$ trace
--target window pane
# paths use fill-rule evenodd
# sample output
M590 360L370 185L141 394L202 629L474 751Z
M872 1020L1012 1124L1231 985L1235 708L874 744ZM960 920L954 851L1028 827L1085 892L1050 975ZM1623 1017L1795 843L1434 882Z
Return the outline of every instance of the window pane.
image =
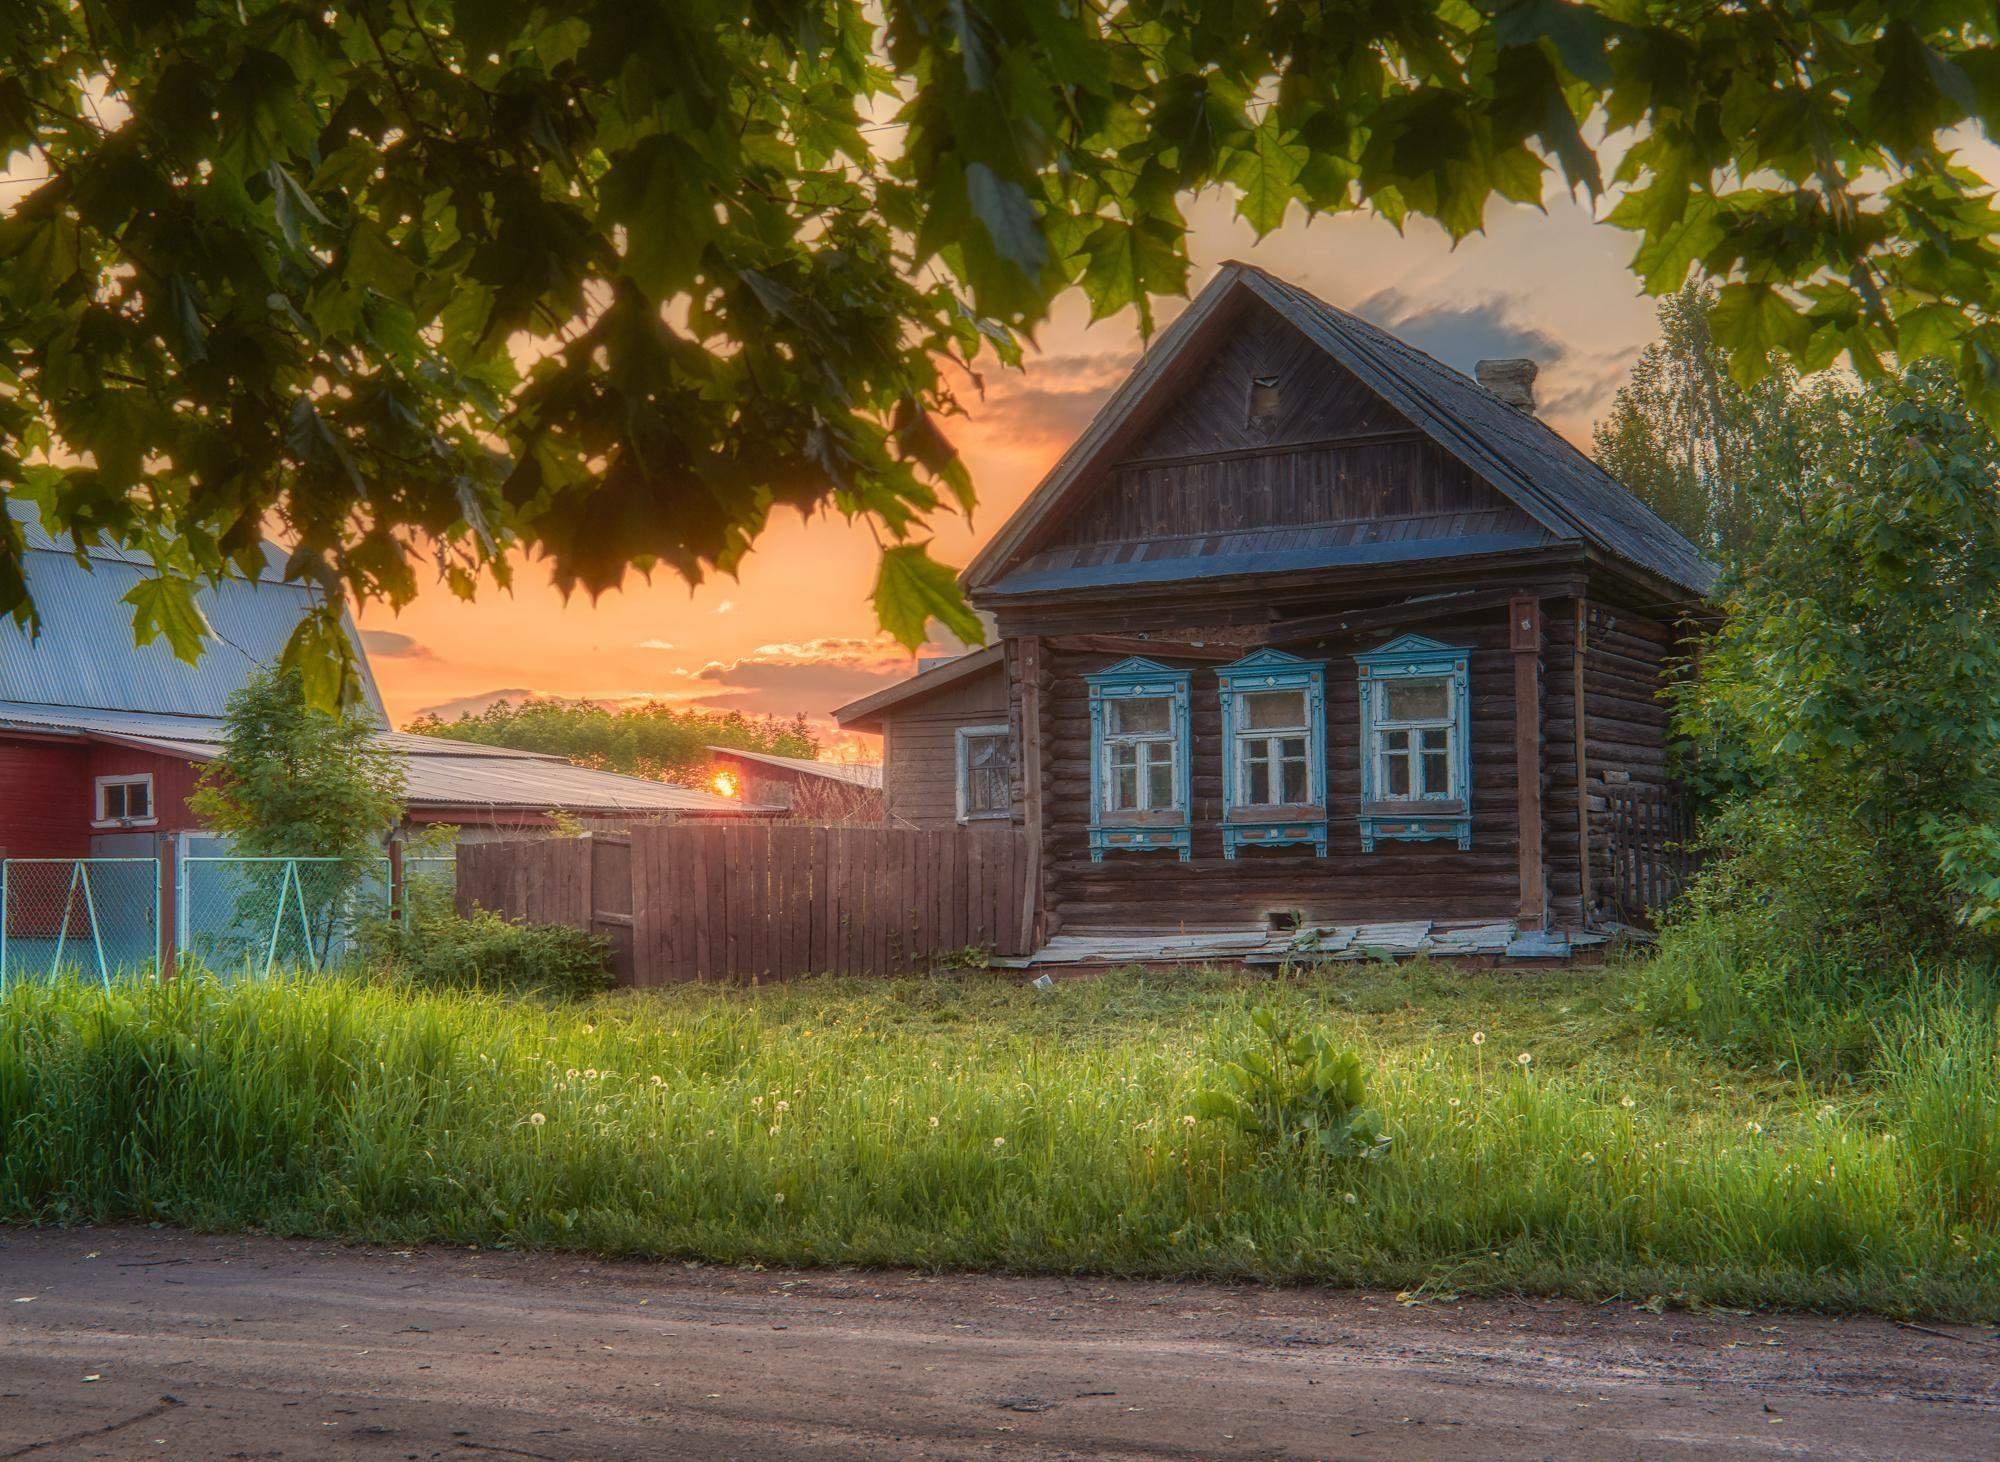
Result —
M1411 796L1411 762L1408 753L1392 753L1384 757L1385 791L1390 798Z
M1423 729L1419 734L1421 747L1426 751L1443 751L1448 748L1450 729L1443 727Z
M1442 679L1383 682L1384 704L1383 719L1393 721L1443 720L1449 716L1449 683Z
M1306 693L1302 690L1246 692L1241 698L1245 729L1255 730L1301 728L1306 726Z
M123 815L132 818L143 818L149 816L149 788L144 782L128 784L125 789L125 811Z
M1254 806L1268 805L1271 801L1271 773L1269 761L1261 757L1252 757L1248 767L1246 804Z
M1136 768L1138 761L1140 747L1139 743L1117 743L1110 747L1110 762L1114 769Z
M1174 807L1172 766L1171 757L1153 762L1148 771L1148 800L1146 805L1149 810L1165 810Z
M1171 732L1171 701L1164 697L1122 697L1109 700L1106 704L1106 723L1109 733L1115 736L1142 734L1163 734Z
M967 762L971 768L980 769L1007 765L1008 737L998 734L967 737Z
M1410 733L1406 731L1389 731L1382 734L1384 747L1393 752L1408 752L1410 745Z
M1116 810L1130 810L1138 808L1138 793L1139 781L1136 766L1117 766L1113 772L1110 784L1110 806Z
M1423 778L1425 794L1433 796L1446 796L1450 790L1450 777L1447 754L1442 751L1427 750L1423 754Z
M1283 802L1290 805L1304 804L1308 799L1309 793L1308 770L1306 760L1301 756L1295 759L1286 759L1282 764Z
M125 788L123 784L108 784L103 788L104 806L103 816L107 819L116 819L126 817L124 796Z

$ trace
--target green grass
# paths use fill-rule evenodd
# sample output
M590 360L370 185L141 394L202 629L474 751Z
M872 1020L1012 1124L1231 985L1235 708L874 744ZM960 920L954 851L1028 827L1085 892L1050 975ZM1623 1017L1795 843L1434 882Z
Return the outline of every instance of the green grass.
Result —
M24 1222L136 1219L399 1243L426 1241L777 1263L844 1263L1325 1281L1447 1292L1515 1290L1674 1303L1775 1304L2000 1319L2000 1098L1991 1010L1913 1009L1864 1078L1815 1084L1775 1064L1732 1068L1689 1037L1659 1035L1632 1012L1619 971L1479 975L1416 964L1281 984L1218 972L1114 975L1043 990L983 977L626 994L566 1007L336 981L13 989L0 1004L0 1219ZM1384 1157L1317 1168L1264 1161L1242 1136L1188 1114L1218 1060L1250 1044L1260 1003L1319 1026L1361 1054L1392 1146Z

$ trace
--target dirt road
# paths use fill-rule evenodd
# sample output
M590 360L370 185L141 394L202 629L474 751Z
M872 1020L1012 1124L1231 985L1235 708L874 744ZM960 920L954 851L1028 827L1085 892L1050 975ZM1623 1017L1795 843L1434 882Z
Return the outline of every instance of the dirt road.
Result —
M1781 1453L1827 1456L1992 1456L2000 1446L2000 1342L1990 1330L1792 1316L1652 1315L1623 1304L1467 1301L1406 1306L1386 1294L1127 1282L738 1270L455 1251L388 1252L139 1229L0 1233L0 1457L592 1457L858 1455L1602 1456Z

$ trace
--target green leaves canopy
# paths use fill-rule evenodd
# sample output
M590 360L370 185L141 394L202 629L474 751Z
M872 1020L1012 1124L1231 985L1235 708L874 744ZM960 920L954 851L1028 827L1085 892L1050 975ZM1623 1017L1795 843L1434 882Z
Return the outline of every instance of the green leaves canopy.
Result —
M1722 7L1676 0L1264 4L1054 0L430 0L15 0L0 18L0 154L16 158L0 224L0 490L35 501L51 526L151 553L168 583L248 566L268 525L297 546L290 571L362 600L407 601L426 562L462 595L517 547L547 555L559 586L599 592L630 572L732 570L777 506L868 517L891 545L879 606L912 639L939 577L919 567L927 515L971 493L938 423L1074 282L1100 317L1186 288L1184 194L1218 184L1260 233L1303 208L1430 215L1458 237L1480 226L1489 197L1538 201L1551 165L1573 186L1601 187L1599 151L1616 158L1613 221L1640 236L1634 266L1652 290L1674 290L1694 268L1726 282L1714 326L1746 382L1775 347L1809 370L1846 351L1866 373L1885 352L1946 357L1982 410L2000 412L1995 213L1983 181L1952 160L1946 130L2000 120L2000 58L1989 4ZM294 643L311 689L353 690L331 596L326 621ZM0 529L0 609L31 620L12 521ZM172 634L167 604L133 607Z

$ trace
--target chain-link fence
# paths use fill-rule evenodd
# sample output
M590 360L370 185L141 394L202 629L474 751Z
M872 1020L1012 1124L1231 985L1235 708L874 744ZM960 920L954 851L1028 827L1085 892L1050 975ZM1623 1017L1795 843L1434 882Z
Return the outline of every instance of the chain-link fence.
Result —
M63 975L107 981L122 975L144 975L158 971L160 960L160 864L155 858L16 858L0 860L0 989L18 980L43 980Z
M331 858L230 856L190 857L180 859L176 907L179 958L196 960L219 976L267 975L280 967L322 971L341 963L354 952L357 932L365 919L386 917L389 905L387 860L356 861Z

